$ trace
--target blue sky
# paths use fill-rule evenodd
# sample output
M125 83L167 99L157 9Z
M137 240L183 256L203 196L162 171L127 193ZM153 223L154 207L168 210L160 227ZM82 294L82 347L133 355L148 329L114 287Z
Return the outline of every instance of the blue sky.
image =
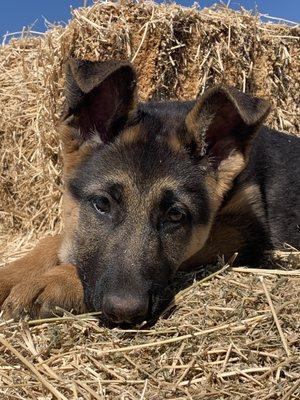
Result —
M70 6L77 7L83 5L84 0L0 0L0 37L7 32L17 32L21 30L23 26L31 25L35 22L33 30L40 31L45 31L44 17L51 22L58 22L60 21L67 22L70 17ZM300 22L300 0L232 0L229 7L237 8L241 5L247 9L255 9L256 6L261 13L266 13L272 16L279 17L297 22ZM200 0L199 2L201 7L209 6L218 0ZM177 2L187 6L193 5L194 0L177 0ZM86 4L91 4L93 0L86 0ZM225 4L228 1L224 0Z

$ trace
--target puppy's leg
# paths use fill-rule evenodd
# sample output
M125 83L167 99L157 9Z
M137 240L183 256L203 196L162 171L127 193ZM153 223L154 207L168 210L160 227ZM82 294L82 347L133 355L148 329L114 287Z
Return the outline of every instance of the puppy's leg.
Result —
M6 317L11 317L18 318L28 312L35 317L49 313L50 308L56 305L66 309L73 309L79 312L84 310L83 292L81 283L77 275L76 268L71 265L62 265L58 266L58 252L62 238L58 235L56 236L43 239L34 249L21 259L11 263L0 269L0 307Z
M70 264L61 264L36 277L31 276L30 281L26 279L12 288L2 306L3 313L5 318L12 318L17 319L27 314L32 318L52 316L57 306L68 311L72 311L79 313L86 311L84 303L84 294L82 284L77 274L76 267Z
M58 252L61 241L60 234L53 237L48 237L41 240L36 247L22 258L15 261L9 264L4 267L0 268L0 308L13 286L18 284L32 275L37 276L58 264Z

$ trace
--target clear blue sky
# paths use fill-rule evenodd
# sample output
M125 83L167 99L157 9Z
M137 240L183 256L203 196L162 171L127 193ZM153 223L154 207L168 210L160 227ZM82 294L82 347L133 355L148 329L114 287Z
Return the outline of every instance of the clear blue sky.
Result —
M0 37L7 32L16 32L21 30L23 26L31 25L35 22L33 30L40 31L45 31L44 17L51 22L67 22L70 17L70 6L77 7L83 5L84 0L0 0ZM241 5L247 9L255 9L256 6L261 13L266 13L272 16L279 17L297 22L300 22L300 0L231 0L230 7L237 9ZM199 2L201 7L209 6L218 0L200 0ZM191 6L195 0L177 0L177 2L187 6ZM93 0L86 0L86 4L91 4ZM225 4L228 1L224 0Z

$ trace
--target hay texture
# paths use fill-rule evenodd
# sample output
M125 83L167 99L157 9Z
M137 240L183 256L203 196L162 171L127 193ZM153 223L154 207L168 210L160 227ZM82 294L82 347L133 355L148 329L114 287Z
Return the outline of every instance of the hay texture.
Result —
M141 101L152 98L167 99L190 99L201 93L209 86L223 82L253 94L269 98L273 106L268 122L269 126L299 135L299 68L300 64L299 27L295 25L262 23L259 18L245 11L235 12L226 8L188 9L175 5L158 5L151 2L106 2L73 11L73 18L66 27L54 26L41 37L23 37L5 44L0 51L0 242L0 264L18 257L40 237L49 232L58 232L61 228L59 214L62 189L59 141L55 131L63 101L63 64L71 55L92 60L103 60L112 58L133 60L139 76L139 90ZM217 399L272 399L291 400L300 398L300 287L299 252L289 255L280 255L280 262L268 270L231 269L228 265L211 277L198 281L207 271L178 278L190 280L187 288L176 296L176 303L152 329L125 331L103 329L92 316L55 318L49 321L31 321L18 324L0 321L0 398L9 399Z
M39 399L149 399L153 400L168 399L210 399L297 400L300 394L300 312L299 308L300 286L300 272L290 259L286 269L251 270L246 268L231 268L227 264L218 272L197 282L205 272L191 274L182 278L190 285L176 296L176 307L171 307L152 329L122 330L116 328L111 330L101 327L93 315L72 316L20 323L0 322L0 399Z

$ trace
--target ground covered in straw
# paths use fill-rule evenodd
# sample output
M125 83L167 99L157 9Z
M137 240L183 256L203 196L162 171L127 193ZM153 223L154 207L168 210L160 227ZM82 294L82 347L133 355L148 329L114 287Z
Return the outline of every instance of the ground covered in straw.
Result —
M71 55L93 60L110 58L131 59L139 74L140 99L157 98L192 98L213 84L223 82L254 94L268 97L274 106L268 122L270 126L299 135L299 54L299 25L262 23L259 18L245 11L234 12L225 8L197 10L173 5L156 5L151 2L136 3L127 1L120 3L97 3L91 7L74 10L72 21L65 27L53 26L42 37L23 37L2 46L0 53L0 152L0 265L20 256L44 234L58 232L61 228L59 213L62 189L59 141L55 129L63 101L63 62ZM106 329L100 326L94 316L88 315L76 317L71 315L46 321L0 322L0 398L9 399L163 399L296 399L300 399L300 285L299 252L278 255L278 260L267 265L268 270L249 270L220 263L221 271L216 267L177 277L184 289L177 294L175 304L169 308L154 327L128 331Z
M0 323L0 397L7 399L113 399L251 399L278 399L283 400L300 399L300 280L299 253L287 258L284 269L263 269L231 268L228 264L208 277L203 278L204 271L183 276L189 285L176 296L176 304L169 308L153 328L123 331L118 329L109 330L100 326L94 316L67 316L44 321L29 321L21 323L5 322Z

